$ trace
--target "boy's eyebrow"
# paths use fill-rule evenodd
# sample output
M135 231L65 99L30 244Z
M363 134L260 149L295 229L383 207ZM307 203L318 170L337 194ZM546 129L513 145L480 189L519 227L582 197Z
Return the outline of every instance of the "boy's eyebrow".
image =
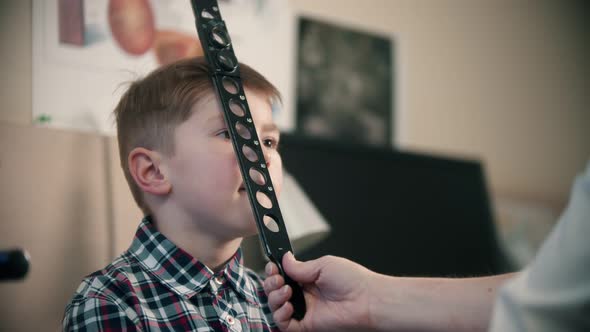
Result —
M210 116L206 121L206 123L210 123L222 121L225 125L225 120L222 114L221 113Z
M262 131L269 132L279 132L279 130L278 126L274 123L269 123L271 124L266 124L261 126Z
M274 122L272 123L265 124L260 127L261 131L266 132L275 132L279 133L280 131L277 125ZM215 123L219 122L225 124L225 120L222 114L215 114L208 119L207 118L206 123Z

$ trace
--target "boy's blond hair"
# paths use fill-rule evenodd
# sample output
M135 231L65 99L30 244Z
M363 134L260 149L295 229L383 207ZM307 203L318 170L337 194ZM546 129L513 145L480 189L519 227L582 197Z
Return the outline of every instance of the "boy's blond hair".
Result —
M173 155L174 151L174 130L191 116L193 105L215 93L208 65L203 57L197 57L183 60L158 68L142 79L133 82L123 96L114 110L114 114L116 118L118 142L121 166L133 196L137 204L146 215L152 213L144 200L142 192L135 182L129 170L128 159L129 154L134 148L139 147L158 151L168 156ZM240 74L243 86L255 92L268 96L269 100L280 100L280 95L277 89L260 74L248 66L240 63Z

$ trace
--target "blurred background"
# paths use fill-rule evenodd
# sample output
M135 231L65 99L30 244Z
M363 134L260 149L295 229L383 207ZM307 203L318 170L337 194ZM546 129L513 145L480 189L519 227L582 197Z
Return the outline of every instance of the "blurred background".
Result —
M570 186L576 174L582 171L590 156L590 84L589 5L584 1L364 0L288 0L280 10L287 11L289 46L279 52L288 52L292 59L282 72L264 72L270 78L279 77L278 87L287 95L285 108L277 121L285 132L297 132L296 124L298 25L300 17L385 38L391 44L390 113L384 119L389 122L389 148L453 160L468 160L480 165L492 220L499 244L518 268L529 261L567 203ZM36 57L49 46L35 44L34 29L43 29L44 22L34 22L43 6L32 0L1 0L0 7L1 72L0 95L0 250L23 247L31 256L30 272L21 280L0 282L0 331L57 330L66 304L83 276L103 267L128 247L141 215L132 199L119 166L116 139L107 130L92 130L59 124L54 114L60 114L61 100L51 101L51 93L43 95L41 81L60 87L67 78L58 73L37 77ZM261 257L252 254L248 259L252 267L261 267ZM111 94L112 99L96 101L107 105L116 103L118 96ZM161 63L168 61L149 52L145 54ZM260 50L272 58L272 47ZM243 6L247 1L221 1ZM261 9L267 1L252 1ZM339 221L326 218L328 224L335 226ZM232 34L232 22L225 18ZM389 204L385 197L380 206Z

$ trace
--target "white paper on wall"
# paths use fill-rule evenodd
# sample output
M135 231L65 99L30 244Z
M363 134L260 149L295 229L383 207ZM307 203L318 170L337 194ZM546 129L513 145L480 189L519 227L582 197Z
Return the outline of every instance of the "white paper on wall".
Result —
M115 133L114 122L111 113L129 82L143 76L158 66L162 55L154 45L146 51L142 49L124 48L114 37L109 19L113 19L113 13L109 14L109 0L33 0L33 119L37 122L53 127L104 133L111 135ZM286 0L233 1L219 2L222 15L228 27L238 59L259 71L273 83L284 96L284 109L275 116L280 129L290 130L292 126L293 110L292 83L294 56L294 17ZM146 3L153 17L153 29L157 36L167 37L166 33L198 39L191 6L189 1L140 0L127 2L111 0L111 5ZM137 44L139 39L127 37ZM133 24L134 16L126 18ZM67 28L60 35L60 28Z

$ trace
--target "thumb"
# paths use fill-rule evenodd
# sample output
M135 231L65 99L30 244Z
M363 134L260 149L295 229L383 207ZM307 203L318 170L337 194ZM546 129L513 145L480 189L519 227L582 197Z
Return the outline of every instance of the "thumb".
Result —
M310 283L316 281L319 275L321 269L321 265L319 260L312 260L304 262L299 261L295 258L291 252L287 252L283 257L283 267L287 275L297 282L302 283Z

